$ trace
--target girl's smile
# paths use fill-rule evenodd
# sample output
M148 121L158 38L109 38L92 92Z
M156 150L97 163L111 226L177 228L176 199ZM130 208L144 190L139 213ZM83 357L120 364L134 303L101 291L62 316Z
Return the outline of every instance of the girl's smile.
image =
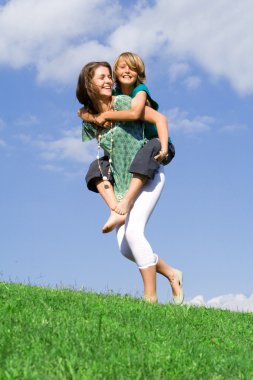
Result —
M137 76L137 72L130 68L127 64L123 58L120 58L118 63L116 71L117 79L121 85L123 85L134 86L137 80L138 74Z

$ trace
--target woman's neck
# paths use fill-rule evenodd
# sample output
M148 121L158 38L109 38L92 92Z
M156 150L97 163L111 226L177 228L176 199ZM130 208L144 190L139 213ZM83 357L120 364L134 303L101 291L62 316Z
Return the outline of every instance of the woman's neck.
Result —
M104 97L100 99L98 99L98 104L97 102L99 112L105 112L111 110L112 108L113 97Z

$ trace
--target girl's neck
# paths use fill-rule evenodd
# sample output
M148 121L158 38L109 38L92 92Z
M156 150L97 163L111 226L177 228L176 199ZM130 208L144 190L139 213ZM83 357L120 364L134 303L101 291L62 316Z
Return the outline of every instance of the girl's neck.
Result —
M122 94L126 95L130 95L135 87L135 86L132 85L130 86L122 84L120 84L120 87Z

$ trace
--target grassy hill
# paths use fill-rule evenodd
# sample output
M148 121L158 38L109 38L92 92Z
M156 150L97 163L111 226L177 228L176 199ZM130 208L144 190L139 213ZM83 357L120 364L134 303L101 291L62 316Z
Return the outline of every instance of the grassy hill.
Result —
M90 292L50 289L10 283L0 283L0 380L29 379L53 380L106 379L134 379L174 379L253 379L253 313L239 313L214 309L198 308L192 306L156 305L147 304L140 300L118 295L101 295Z

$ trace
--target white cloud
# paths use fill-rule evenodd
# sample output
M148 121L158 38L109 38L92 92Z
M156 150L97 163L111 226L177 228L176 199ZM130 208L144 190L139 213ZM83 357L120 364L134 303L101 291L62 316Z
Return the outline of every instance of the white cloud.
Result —
M166 61L171 68L172 76L176 77L194 63L216 78L222 77L227 79L236 91L242 94L253 94L253 53L252 44L253 24L251 19L253 4L251 0L232 2L228 0L215 0L211 2L204 2L200 0L158 0L154 3L143 1L124 7L120 1L110 0L75 0L68 2L57 0L10 0L0 8L0 63L16 67L33 64L37 69L39 80L54 79L63 82L73 81L85 61L96 59L108 59L113 60L118 53L125 50L131 50L137 52L146 60L152 56ZM189 78L187 84L192 88L200 84L196 78ZM182 67L182 61L186 66Z
M168 115L169 124L171 129L180 131L186 134L197 134L209 131L211 126L214 122L215 121L213 117L207 116L195 116L193 119L189 118L187 111L183 111L178 108L174 108L165 113Z
M220 131L222 132L231 133L244 131L248 129L247 125L241 124L229 124L231 125L226 125L221 128Z
M14 123L19 126L30 126L35 125L39 123L37 116L31 114L27 114L20 117L16 120L15 121Z
M114 53L111 48L109 48L94 40L75 46L70 46L63 50L58 54L53 57L47 62L42 61L38 63L38 80L41 82L50 79L54 81L65 82L69 82L73 80L73 73L75 73L75 79L77 80L78 75L85 63L91 60L102 61L108 61L110 62Z
M31 145L38 149L40 157L45 161L52 163L51 166L47 166L47 170L59 170L59 166L54 164L60 161L83 163L90 162L95 159L96 155L96 145L94 141L83 143L81 140L80 126L67 131L63 131L63 136L55 140L49 137L40 137L35 139L30 136L26 135L18 135L19 139L25 144Z
M185 63L181 63L180 62L176 63L173 63L169 68L169 73L170 79L172 82L183 76L187 73L189 72L189 65Z
M44 66L49 64L54 74L63 68L53 65L53 61L58 61L60 56L65 56L64 52L66 52L66 58L70 58L67 53L76 50L79 52L79 62L83 54L84 60L87 53L85 43L94 38L101 38L121 22L120 9L118 3L112 0L74 0L70 2L59 0L10 0L6 5L0 8L0 63L9 65L18 68L25 65L34 64L40 73ZM76 54L70 59L64 61L64 66L72 65L72 60L76 58ZM99 43L96 52L99 52Z
M45 164L47 165L41 165L41 169L48 171L55 172L64 172L64 168L63 168L59 166L50 164Z
M190 76L184 80L184 82L187 88L191 90L198 88L201 84L201 79L199 77L195 76Z
M252 295L248 297L242 294L229 294L227 295L222 295L211 299L207 301L205 301L203 296L199 295L188 301L185 303L192 305L199 306L203 306L216 308L227 309L232 311L236 311L253 312L253 293Z

